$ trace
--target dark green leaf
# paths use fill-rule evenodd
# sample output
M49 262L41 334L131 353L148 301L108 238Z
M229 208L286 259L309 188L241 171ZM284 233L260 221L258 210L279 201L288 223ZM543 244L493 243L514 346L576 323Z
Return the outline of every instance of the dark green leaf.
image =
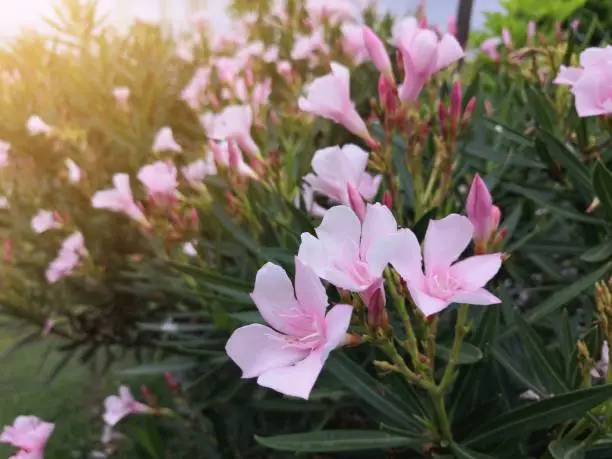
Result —
M282 451L305 453L339 452L373 450L385 450L393 448L411 447L416 449L420 448L421 440L416 437L411 438L380 431L358 430L328 430L322 431L283 435L271 437L255 437L258 443L269 448Z
M583 459L585 454L585 446L581 443L574 440L562 439L552 441L548 446L548 450L554 459Z
M585 261L593 263L605 261L612 257L612 240L607 240L601 244L593 247L584 252L580 258Z
M161 362L149 364L145 364L138 366L120 370L117 370L115 373L121 376L138 376L154 374L162 374L166 372L175 372L188 370L197 367L198 363L194 360L188 359L171 359Z
M612 217L612 173L601 161L597 161L593 169L592 180L595 191L601 202L602 207L607 211L610 217Z
M457 360L457 364L473 364L481 360L483 356L482 351L477 347L467 342L464 342L461 347ZM436 345L436 355L440 358L446 361L450 359L451 354L451 350L450 346L440 343Z
M494 459L493 457L485 454L474 451L462 445L453 442L451 445L451 449L455 455L456 459Z

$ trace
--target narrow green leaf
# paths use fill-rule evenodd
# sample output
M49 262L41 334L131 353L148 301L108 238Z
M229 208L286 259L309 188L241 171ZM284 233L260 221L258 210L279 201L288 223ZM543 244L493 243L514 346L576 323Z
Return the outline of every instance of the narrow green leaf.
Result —
M255 240L245 231L241 228L229 217L220 204L214 202L211 207L212 212L226 230L232 234L235 239L254 255L261 258L261 247L256 240Z
M453 442L450 446L456 458L457 459L495 459L494 457L481 453L472 450L462 445Z
M601 202L602 207L607 211L610 217L612 217L612 173L601 161L597 161L593 169L592 180L595 191Z
M482 359L483 357L482 351L477 347L467 342L464 342L460 350L457 361L458 364L472 364L476 363ZM442 343L438 343L436 346L436 355L440 358L446 361L450 360L451 352L451 347Z
M566 439L552 441L548 446L548 450L554 459L583 459L585 455L585 446L578 441Z
M41 338L41 332L38 328L22 336L15 340L9 345L3 349L0 353L0 359L8 358L11 354L25 346L38 342Z
M229 316L239 321L240 322L249 324L254 323L267 324L259 312L255 310L251 311L245 311L234 313L230 313Z
M422 430L422 425L417 416L423 412L419 404L410 405L387 387L367 373L347 356L339 352L334 352L328 360L325 368L358 397L388 420L388 424L406 429L410 427L416 432Z
M612 384L575 391L545 399L541 401L518 408L489 420L463 443L469 446L485 446L497 442L501 439L507 440L525 435L539 429L549 428L558 423L583 417L588 411L606 401L612 396Z
M587 262L593 263L605 261L612 257L612 240L607 240L601 244L590 248L582 254L581 259Z
M199 366L197 361L189 359L171 359L161 362L149 364L145 364L129 368L115 371L115 373L121 376L138 376L154 374L162 374L166 372L175 372L188 370Z
M411 438L380 431L358 430L328 430L321 431L265 437L255 436L256 441L260 444L274 450L287 451L302 453L345 452L349 451L384 450L395 448L409 447L419 449L422 441L416 437Z

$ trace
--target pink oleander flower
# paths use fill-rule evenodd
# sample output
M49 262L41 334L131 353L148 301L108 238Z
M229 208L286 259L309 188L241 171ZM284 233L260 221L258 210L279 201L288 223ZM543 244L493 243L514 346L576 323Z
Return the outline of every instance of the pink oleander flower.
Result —
M312 270L296 258L295 289L284 269L272 263L267 263L257 273L254 290L251 296L260 313L269 325L253 324L241 327L232 334L226 345L226 353L241 369L243 378L257 378L258 385L275 390L286 395L308 399L314 385L330 352L344 343L352 313L352 306L343 304L336 305L326 313L328 299L323 284Z
M575 104L577 113L581 117L604 115L612 113L612 87L609 83L612 78L612 45L604 48L588 48L580 54L580 68L561 66L559 73L553 83L571 86L571 91L575 97Z
M316 53L320 52L326 55L329 51L328 47L325 41L323 29L319 28L310 35L308 36L298 36L295 40L291 54L291 60L298 60L307 59L313 61L316 57Z
M171 128L166 126L161 128L157 133L154 140L152 147L152 151L157 152L169 151L178 152L176 153L182 152L182 147L175 141L172 130Z
M513 44L512 37L510 32L507 28L503 28L501 33L502 41L507 48L512 48Z
M239 62L245 63L252 57L261 57L265 50L265 45L260 41L254 41L241 48L236 54L235 57Z
M466 210L467 216L474 228L474 240L477 242L484 242L490 239L490 238L498 228L501 216L500 210L497 206L493 205L492 197L485 183L477 173L474 178L467 197L466 206Z
M350 23L343 23L341 26L341 44L345 54L351 57L354 65L358 65L365 61L369 57L364 40L363 26Z
M49 230L54 229L61 228L62 224L55 219L54 212L47 210L40 209L36 214L31 221L31 227L36 233L40 234Z
M0 443L9 444L19 449L18 453L11 457L17 459L43 459L46 445L54 429L55 425L44 421L34 416L20 416L15 419L13 426L5 426L0 436Z
M473 238L474 228L468 218L457 214L452 214L440 220L430 220L423 245L423 258L421 254L421 248L415 235L410 231L403 231L389 243L393 256L390 262L404 280L418 309L427 317L440 312L452 303L463 303L479 305L488 305L500 303L499 299L484 288L487 282L495 276L501 267L502 258L500 253L474 256L455 262ZM423 272L423 260L425 268Z
M365 201L372 201L378 190L382 179L381 175L370 175L366 170L368 159L368 153L356 145L352 144L347 144L342 147L338 146L324 148L316 151L311 162L314 173L309 173L303 179L311 187L313 191L329 198L332 202L350 205L348 190L349 185L355 188Z
M354 19L359 15L359 11L355 4L349 0L336 0L332 1L326 0L306 0L306 9L310 18L316 24L320 23L323 19L327 19L333 24L339 23L346 20Z
M193 43L186 41L182 41L177 44L176 50L176 54L178 58L186 62L193 62L194 60Z
M157 162L143 166L139 171L137 175L138 179L145 187L149 196L154 199L163 199L168 198L172 199L176 198L178 185L176 168L171 161L157 161Z
M602 345L601 352L600 360L595 363L590 373L593 378L600 379L604 379L607 377L609 362L609 346L607 341L604 341Z
M199 159L182 168L181 171L185 179L191 186L196 187L200 185L207 176L216 175L217 170L212 153L209 152L205 159Z
M239 175L256 179L258 178L256 173L249 165L244 162L244 158L242 152L234 140L217 142L213 141L209 142L210 147L216 164L230 169Z
M298 103L300 110L326 118L344 126L347 130L369 142L373 142L365 123L357 111L350 97L350 75L347 68L337 63L331 62L331 73L315 79L305 90L306 97L300 97Z
M234 82L233 93L236 98L242 103L246 102L249 96L247 86L245 82L244 78L237 78Z
M267 78L261 83L257 83L254 87L251 96L251 105L256 114L262 106L266 106L268 104L271 93L272 87L271 88L272 82L271 78Z
M235 140L243 151L252 156L259 157L260 153L259 148L255 142L251 135L251 128L253 124L253 112L251 107L247 105L230 105L217 115L214 122L208 121L207 127L209 128L207 135L211 138L217 140Z
M84 245L84 240L81 232L75 232L69 236L64 240L56 258L50 263L46 271L46 278L49 283L55 283L64 277L70 275L79 264L82 256L86 255L87 251Z
M292 66L290 62L286 60L282 60L277 63L277 72L281 75L286 78L290 78L292 75Z
M129 388L125 386L121 386L119 389L119 394L109 396L105 399L104 404L105 411L103 415L103 419L106 424L112 427L119 423L124 418L132 414L147 413L151 412L151 408L148 406L135 400Z
M481 44L480 48L484 53L488 55L491 60L495 61L499 61L500 55L498 51L498 47L501 43L501 37L492 37L487 39Z
M387 83L392 87L396 85L391 62L389 55L382 41L369 27L365 25L361 27L361 31L366 51L369 57L379 71L384 77Z
M64 162L68 172L68 181L72 184L78 183L81 179L82 172L79 166L70 158L66 158Z
M293 202L296 208L301 208L301 202L303 199L304 206L304 210L310 214L315 217L320 218L324 216L327 210L323 207L318 204L315 199L314 192L311 186L306 183L304 183L301 188L301 192L296 195Z
M445 33L440 40L434 31L420 28L416 18L408 17L400 22L394 29L393 34L394 43L400 50L402 56L405 78L399 89L399 95L401 100L409 102L415 101L423 88L432 75L464 57L464 52L460 44L453 35Z
M536 25L535 21L529 21L527 31L527 38L528 44L533 45L533 42L536 35Z
M9 161L9 152L11 148L11 147L10 143L0 140L0 168L3 168L7 166Z
M276 46L270 46L262 56L262 60L265 62L270 63L275 62L278 60L279 54L279 48Z
M333 207L326 212L320 225L316 229L317 237L307 233L302 233L298 256L301 261L311 267L319 277L328 281L337 287L355 292L366 293L374 286L379 286L383 272L392 256L395 247L392 243L398 231L397 223L390 210L381 204L368 204L363 224L353 210L343 205ZM399 230L400 233L410 230Z
M129 175L124 173L118 173L113 176L113 184L114 188L107 189L96 192L92 198L91 203L94 208L105 209L115 212L123 213L134 220L148 227L149 223L141 209L134 200L131 189Z
M130 94L130 89L127 87L121 86L123 87L115 87L112 92L114 97L116 101L119 106L123 107L127 106Z
M203 101L205 91L208 86L210 75L210 69L206 67L199 67L195 72L193 77L181 93L180 98L188 104L194 110L198 109Z
M53 128L42 120L38 115L33 115L26 121L26 128L29 134L33 136L43 134L50 134L53 130Z
M447 32L452 35L455 36L457 35L457 21L455 16L452 16L448 18L447 25Z
M216 57L214 64L217 74L219 78L222 82L230 84L238 75L242 69L243 63L239 60L235 58L223 57Z

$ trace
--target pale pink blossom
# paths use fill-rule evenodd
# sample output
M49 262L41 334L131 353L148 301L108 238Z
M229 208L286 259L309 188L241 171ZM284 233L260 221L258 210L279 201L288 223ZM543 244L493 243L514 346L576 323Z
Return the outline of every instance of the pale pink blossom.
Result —
M282 60L277 63L277 71L278 73L286 78L290 78L292 75L292 66L290 62L286 60Z
M319 52L326 54L330 51L329 50L324 38L324 30L320 28L314 31L310 36L298 36L295 40L291 54L291 60L298 60L307 59L313 61L316 57L316 53Z
M91 201L94 208L106 209L115 212L123 213L134 220L144 225L148 225L149 223L141 209L134 200L131 189L129 175L124 173L118 173L113 176L113 188L102 190L95 193Z
M576 111L580 117L603 115L612 113L612 86L610 82L612 78L612 45L604 48L588 48L580 54L580 67L569 67L561 66L559 73L553 83L557 84L570 85L575 98Z
M361 32L366 52L374 64L386 81L391 87L395 87L395 79L390 58L388 53L382 41L369 27L365 25L361 27Z
M485 183L477 173L473 180L467 197L466 206L466 212L468 218L474 227L474 240L483 242L489 239L498 228L501 216L501 212L497 206L493 205L492 197Z
M415 101L423 88L433 74L447 67L464 56L464 51L455 37L447 32L440 39L433 30L420 28L417 19L409 16L394 27L393 34L394 43L400 50L402 56L405 78L399 90L400 99L409 102Z
M172 129L166 126L161 128L157 133L152 146L152 150L155 152L171 151L176 152L182 152L182 147L178 144L174 138Z
M357 111L350 97L350 75L347 68L337 63L331 62L331 73L316 79L304 89L306 96L299 98L298 103L300 110L314 114L331 120L342 125L351 132L367 141L373 142L365 123Z
M397 244L392 244L398 231L396 220L388 208L380 204L367 205L363 224L352 209L343 205L333 207L326 212L320 225L316 229L317 237L307 233L302 233L298 256L301 261L311 267L319 277L328 281L337 287L356 292L365 293L373 286L378 284ZM398 230L402 233L410 230Z
M247 13L242 16L242 21L245 26L251 27L258 21L259 17L258 13L254 11L252 11Z
M182 60L186 62L194 62L194 49L193 51L194 46L192 42L186 41L182 41L177 44L176 53L177 57Z
M230 105L217 115L215 121L207 124L209 130L207 134L210 138L218 140L235 140L243 151L252 156L259 157L260 153L259 148L250 134L253 123L253 112L251 107L247 105Z
M194 110L199 108L204 98L204 94L209 82L210 76L210 69L206 67L199 67L195 72L193 77L181 93L180 98L188 104Z
M239 175L252 178L257 180L257 175L253 169L245 162L242 152L234 140L217 142L213 141L209 142L210 147L216 164L230 169L234 171Z
M257 273L254 290L251 296L260 313L269 325L253 324L239 328L231 336L226 345L226 351L231 359L242 369L242 378L257 378L258 385L275 390L286 395L308 399L314 385L330 352L344 343L352 314L352 306L343 304L336 305L326 313L328 300L325 288L315 273L298 259L295 260L295 289L284 270L275 264L267 263Z
M498 47L501 43L501 37L492 37L487 39L481 44L480 48L484 53L488 55L491 60L496 61L500 60L500 55L498 51Z
M29 134L33 136L38 135L44 134L46 135L50 134L53 130L53 128L42 120L38 115L33 115L26 121L26 128Z
M440 220L430 220L423 245L423 256L421 256L421 248L414 234L408 230L400 232L388 245L393 254L391 263L406 283L416 307L426 316L430 316L443 310L452 303L463 303L479 305L487 305L500 303L499 299L484 288L487 282L495 276L501 267L502 258L500 253L474 256L455 262L473 238L474 228L467 217L452 214ZM425 268L423 272L423 260Z
M506 28L503 28L501 33L502 41L507 48L512 48L513 45L512 38L510 31Z
M457 35L457 21L455 16L451 16L448 18L447 25L447 32L452 35L455 36Z
M64 162L68 172L68 181L72 184L76 184L81 180L82 172L79 166L70 158L66 158Z
M260 41L254 41L241 48L235 56L235 59L239 62L243 64L247 62L249 58L254 57L260 56L264 53L265 49L265 45Z
M9 444L19 449L18 453L11 458L20 459L43 459L46 445L55 427L53 423L46 422L34 416L20 416L15 419L13 426L5 426L0 436L0 443Z
M266 106L268 104L272 89L272 82L271 78L267 78L262 82L256 84L253 89L251 96L251 105L256 114L262 106Z
M353 65L358 65L365 61L369 57L364 40L363 26L357 24L347 23L343 23L341 26L341 41L342 47L345 53L352 58Z
M270 46L262 56L263 61L269 63L275 62L278 60L279 54L279 48L276 46Z
M191 241L190 241L183 243L183 253L188 256L193 257L193 256L197 256L197 251L195 242Z
M342 147L338 146L324 148L316 151L311 162L314 173L309 173L304 177L304 181L309 184L314 192L326 196L331 202L349 205L348 185L353 186L366 201L372 201L377 192L382 179L381 175L374 176L366 172L368 160L368 153L356 145L352 144L347 144Z
M206 177L211 175L215 175L217 171L213 156L211 152L209 152L205 159L199 159L183 167L181 171L186 181L192 186L196 187L203 182Z
M40 234L49 230L54 229L61 228L61 223L57 221L54 215L54 212L52 211L41 209L36 214L31 221L31 227L36 233Z
M313 216L319 218L323 217L328 210L318 204L315 199L314 192L311 186L306 183L304 183L301 188L301 192L296 195L293 202L296 208L301 209L301 201L303 201L304 206L304 210L309 213Z
M600 360L596 361L590 373L593 378L600 379L604 379L607 377L609 362L609 346L607 341L604 341L602 345L601 351Z
M533 45L533 42L536 35L536 25L535 21L529 21L527 31L527 38L528 44Z
M11 148L11 147L10 143L0 140L0 168L3 168L7 166L9 161L9 152Z
M151 407L139 402L135 399L127 386L120 386L118 395L112 395L107 397L104 402L104 406L105 410L103 415L103 419L106 424L112 427L119 423L124 418L132 414L147 413L151 412Z
M333 24L339 23L346 20L355 19L358 17L360 11L351 0L306 0L306 9L312 21L316 24L325 19L329 20Z
M9 201L7 197L5 196L0 196L0 209L5 209L9 208Z
M234 81L233 90L234 96L242 103L246 102L249 96L247 87L244 78L238 78ZM232 97L228 98L229 99Z
M237 77L241 70L244 63L235 58L223 57L218 57L215 59L214 66L218 76L221 81L225 83L230 83Z
M139 171L137 175L138 180L144 185L147 190L148 195L154 199L163 199L168 198L172 199L176 197L178 185L176 168L171 161L157 161L157 162L143 166Z
M120 87L115 87L112 92L115 99L118 105L122 107L126 107L127 106L130 94L130 90L128 87L122 86Z
M87 251L84 244L84 238L80 232L74 232L64 240L55 259L49 265L46 271L46 278L49 283L55 283L64 277L70 275L79 264L82 256L86 255Z

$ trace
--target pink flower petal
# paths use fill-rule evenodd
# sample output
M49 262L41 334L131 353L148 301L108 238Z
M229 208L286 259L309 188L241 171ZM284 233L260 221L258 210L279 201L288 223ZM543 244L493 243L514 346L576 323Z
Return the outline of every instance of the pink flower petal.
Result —
M466 249L472 238L474 229L468 218L457 214L452 214L440 220L430 220L424 242L424 258L426 273L430 273L440 268L448 268L461 254Z
M424 278L422 264L421 247L416 237L413 232L407 229L401 229L388 243L394 250L393 255L390 261L394 268L407 283L418 286L423 284Z
M486 305L497 304L502 303L500 299L483 288L472 291L468 291L460 292L454 295L450 298L449 302L459 303L463 303L475 305Z
M259 385L275 390L286 395L308 399L314 385L323 367L324 359L321 352L313 352L309 356L293 365L270 369L260 375L257 381Z
M465 53L458 41L453 35L447 33L442 38L438 45L438 52L435 67L435 71L438 71L450 65L464 57Z
M559 73L553 82L555 84L569 85L573 85L580 79L584 72L582 68L568 67L562 65L559 69Z
M500 268L502 261L500 252L495 254L480 255L469 257L451 266L450 271L452 277L461 283L466 290L474 290L485 286L487 282L491 280L496 275Z
M293 364L303 359L308 355L308 351L287 346L287 340L285 335L279 333L264 325L258 324L252 324L236 329L228 341L225 348L228 355L241 369L243 373L242 378L248 378L257 377L268 371Z
M353 309L352 305L341 304L337 304L329 311L325 318L326 326L326 334L327 342L326 351L331 351L339 346L343 343L347 333L352 315Z
M303 263L296 256L295 261L295 293L302 309L308 310L311 314L323 316L328 306L328 299L325 288L319 278L311 268Z
M347 206L336 206L327 211L320 225L316 230L318 238L324 245L330 256L334 259L340 257L345 258L349 256L357 259L361 233L361 223L355 213ZM346 253L345 246L349 243L348 247L355 249L355 254L350 254Z
M369 262L370 252L375 242L380 240L397 232L397 223L390 209L379 203L368 204L361 233L361 237L360 248L361 258Z
M432 297L420 289L412 287L409 282L408 288L416 307L423 313L426 318L445 309L450 303L450 302L437 298Z

